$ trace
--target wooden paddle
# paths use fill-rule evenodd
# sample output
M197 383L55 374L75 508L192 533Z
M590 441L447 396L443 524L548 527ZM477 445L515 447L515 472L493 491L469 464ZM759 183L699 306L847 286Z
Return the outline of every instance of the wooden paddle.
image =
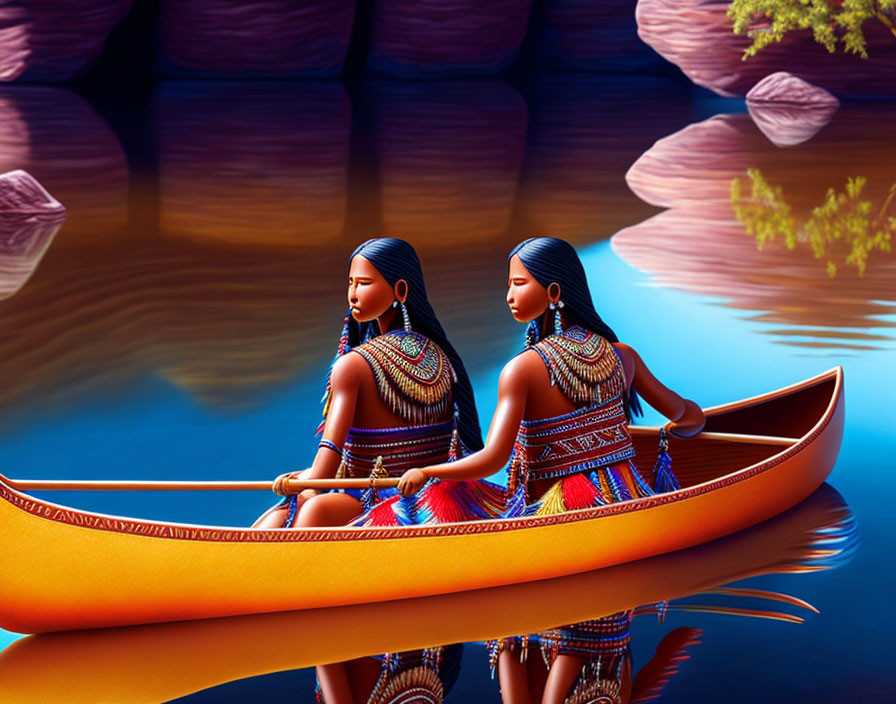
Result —
M270 481L153 481L131 480L93 480L9 479L0 474L0 481L17 491L60 490L136 491L151 490L161 491L208 490L272 490L274 482ZM286 486L293 494L308 488L317 489L365 489L371 486L371 480L362 478L340 479L297 479L286 481ZM398 486L399 478L374 479L373 486L378 489L391 488Z
M131 491L238 490L273 490L273 481L153 481L131 480L93 480L7 479L0 473L0 480L8 486L20 491L57 490ZM365 489L371 486L370 479L355 478L351 479L295 479L287 482L286 487L294 494L306 489ZM702 432L693 437L700 439L735 443L780 446L790 446L797 442L798 438L711 432ZM660 427L630 426L629 430L632 436L658 435ZM397 487L399 478L374 479L373 487L380 489Z
M772 436L714 432L701 432L689 438L685 438L669 433L670 437L680 439L697 439L747 444L753 444L779 446L789 446L798 442L799 438ZM632 436L657 435L661 428L644 426L629 426L629 431Z

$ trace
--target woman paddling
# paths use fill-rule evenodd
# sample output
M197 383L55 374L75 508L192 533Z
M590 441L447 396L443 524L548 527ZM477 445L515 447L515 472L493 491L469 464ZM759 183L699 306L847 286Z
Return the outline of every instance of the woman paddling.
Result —
M301 473L304 479L397 477L410 467L429 462L445 462L483 446L472 390L464 365L447 338L429 302L418 257L409 243L396 238L375 238L364 243L351 254L347 297L350 306L328 382L320 446L311 468ZM371 657L317 667L320 698L330 704L376 701L383 696L391 697L409 688L428 692L433 701L441 701L443 690L451 684L444 673L457 671L460 646L387 655L380 663ZM396 492L391 490L377 492L372 489L323 492L308 490L287 498L256 521L255 527L266 528L343 525ZM463 521L495 516L503 503L500 487L479 482L467 493L471 501L455 508ZM278 477L279 488L298 473Z
M672 475L664 471L656 487L649 487L633 463L634 449L627 425L633 414L640 414L639 394L671 421L670 432L687 437L701 431L705 421L701 407L666 388L653 376L635 350L621 342L595 311L582 265L572 245L558 238L542 237L525 240L510 253L507 302L516 321L529 323L526 350L507 363L500 377L498 403L485 448L456 461L407 470L398 487L407 496L425 487L416 501L425 502L437 479L470 480L493 475L509 462L507 516L544 515L635 499L677 487ZM527 638L510 638L498 643L498 664L505 702L528 702L530 693L525 666L521 661ZM553 690L550 677L568 677L566 655L556 656L545 688Z

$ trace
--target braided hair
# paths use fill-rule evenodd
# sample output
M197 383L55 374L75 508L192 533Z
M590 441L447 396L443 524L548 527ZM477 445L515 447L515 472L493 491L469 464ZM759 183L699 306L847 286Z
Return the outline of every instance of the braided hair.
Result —
M560 286L564 314L582 327L600 335L612 343L619 341L617 335L601 318L594 308L584 268L573 246L564 240L553 237L532 237L513 247L508 259L516 255L532 276L546 289L553 282ZM637 393L632 386L623 399L626 416L630 423L633 415L644 415ZM549 311L545 311L534 323L530 329L530 336L532 343L539 340Z
M462 360L449 340L428 299L419 258L413 247L406 241L396 238L374 238L366 241L353 251L350 258L361 255L370 262L392 287L402 278L408 283L408 294L405 302L412 329L436 343L444 352L451 362L456 378L452 388L452 396L458 412L457 431L463 446L471 452L483 448L481 432L472 386ZM338 357L366 340L380 334L377 321L357 322L349 312L345 317L343 333L337 353Z

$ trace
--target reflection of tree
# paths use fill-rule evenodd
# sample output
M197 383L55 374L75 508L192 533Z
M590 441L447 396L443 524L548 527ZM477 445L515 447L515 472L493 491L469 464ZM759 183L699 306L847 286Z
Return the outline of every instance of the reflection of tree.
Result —
M733 21L735 34L745 34L754 41L744 54L744 59L754 55L767 46L781 41L787 32L811 29L815 40L830 52L834 53L838 41L843 44L845 52L857 54L868 59L863 24L870 19L875 19L884 25L896 38L896 0L793 0L733 0L727 11L728 18Z
M745 195L746 184L736 177L731 184L732 208L738 220L744 224L747 232L756 238L760 250L780 236L788 249L794 250L799 242L808 242L816 259L825 258L828 275L833 276L837 273L837 258L842 257L844 265L856 267L860 276L864 275L869 253L875 249L889 252L896 227L896 217L888 216L888 210L896 195L896 183L890 188L888 196L876 213L872 213L872 202L860 198L868 179L862 177L848 178L844 192L839 193L833 188L828 188L824 203L812 209L808 219L801 223L792 214L791 207L784 198L782 188L770 184L758 169L747 169L752 182L749 195Z

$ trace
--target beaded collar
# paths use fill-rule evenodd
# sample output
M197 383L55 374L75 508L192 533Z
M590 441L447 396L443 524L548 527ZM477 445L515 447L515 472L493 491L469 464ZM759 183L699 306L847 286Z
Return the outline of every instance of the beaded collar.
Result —
M397 330L380 335L353 349L368 362L374 375L380 397L396 415L413 424L433 423L445 419L451 402L451 393L455 375L450 361L438 345L422 335L413 331Z
M551 335L531 346L542 358L548 370L552 385L557 385L567 398L575 404L600 404L609 399L621 395L625 390L625 379L623 367L613 346L602 336L578 326L571 326L560 334Z

